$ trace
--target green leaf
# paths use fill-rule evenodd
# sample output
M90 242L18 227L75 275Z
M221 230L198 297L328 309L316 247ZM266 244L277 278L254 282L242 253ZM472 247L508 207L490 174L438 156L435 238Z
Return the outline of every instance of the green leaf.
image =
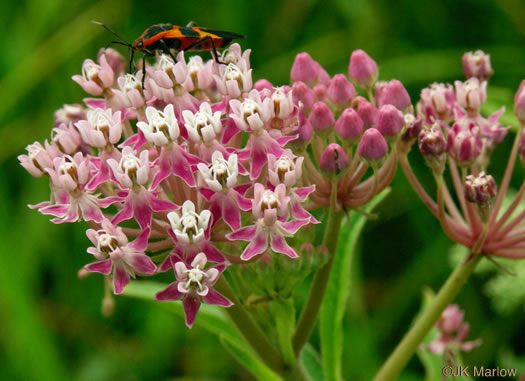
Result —
M210 332L220 336L224 336L231 342L240 347L249 348L245 341L224 316L219 307L203 304L202 303L195 324L199 325ZM133 281L124 288L123 295L153 302L154 295L158 292L167 287L167 284L151 281ZM155 304L169 311L184 319L184 314L181 302L155 302Z
M343 335L342 322L343 318L350 285L350 268L354 251L363 228L368 218L361 214L352 213L349 224L345 221L341 230L338 243L337 250L329 280L326 293L321 310L320 324L321 338L321 349L326 379L328 381L341 379L341 364ZM363 210L367 213L371 213L375 207L388 195L391 189L387 188L373 199Z
M224 335L220 335L220 340L223 345L232 355L236 360L253 374L257 380L264 381L281 381L283 380L270 369L257 359L250 353L236 343L230 340Z
M324 373L320 357L316 350L308 343L307 343L301 353L301 361L304 368L310 377L312 381L324 381Z
M271 306L274 317L279 338L280 347L286 364L293 368L295 362L295 356L291 339L295 329L295 308L292 299L288 299L286 300L274 300Z

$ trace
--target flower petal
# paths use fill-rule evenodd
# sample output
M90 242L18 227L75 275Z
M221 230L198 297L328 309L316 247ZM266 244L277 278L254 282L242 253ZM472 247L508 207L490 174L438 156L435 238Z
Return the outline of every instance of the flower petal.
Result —
M85 269L90 272L95 272L100 273L104 275L109 275L111 272L112 267L112 263L111 259L107 259L107 260L100 261L91 263L85 266Z
M202 296L203 302L210 305L216 305L224 307L229 307L233 305L233 303L221 294L214 290L215 289L210 288L208 291L207 295Z
M297 258L298 256L294 249L289 246L283 236L277 233L273 233L272 235L271 233L271 246L273 251L279 253L286 255L291 258Z
M231 240L235 240L252 241L256 234L257 229L256 225L251 225L253 226L249 226L241 228L226 235L226 239L227 238Z
M178 289L178 285L179 281L169 284L167 288L159 292L155 295L154 300L159 301L181 300L184 296L184 294L179 292Z
M130 279L129 275L125 269L123 264L119 263L114 265L113 276L114 295L118 295L122 293L124 287L129 283Z
M243 260L248 260L257 255L264 253L268 248L268 232L262 232L257 234L253 240L249 244L242 253L241 258Z
M157 268L155 264L152 261L150 257L144 254L131 254L126 257L126 262L134 268L138 273L145 274L152 274L156 272Z
M187 327L191 329L194 323L201 303L199 299L195 297L188 295L183 301L183 307L185 315L185 320Z

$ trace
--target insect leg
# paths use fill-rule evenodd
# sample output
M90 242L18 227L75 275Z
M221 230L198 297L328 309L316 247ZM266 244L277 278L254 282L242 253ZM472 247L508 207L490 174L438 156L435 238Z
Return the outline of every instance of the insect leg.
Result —
M192 27L197 26L197 23L195 21L191 21L185 26L189 28Z
M213 54L216 62L220 64L225 64L225 63L220 61L218 53L214 42L212 37L208 36L206 36L196 41L185 49L183 50L187 51L207 40L211 42Z
M160 39L159 41L162 47L162 50L172 58L174 63L176 63L177 62L175 57L173 55L170 48L168 46L164 39Z

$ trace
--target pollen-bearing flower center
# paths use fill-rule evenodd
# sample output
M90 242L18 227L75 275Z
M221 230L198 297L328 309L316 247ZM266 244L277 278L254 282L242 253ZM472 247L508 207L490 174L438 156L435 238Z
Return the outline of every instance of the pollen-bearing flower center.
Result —
M294 164L292 160L288 157L283 155L283 156L276 161L275 167L281 181L282 183L284 180L284 175L288 172L293 170L294 168Z
M127 154L123 155L120 162L120 166L124 173L131 178L133 182L136 182L136 174L138 169L142 164L139 159L135 155L131 154Z
M98 238L97 249L101 252L107 253L108 254L114 251L118 248L118 242L117 237L114 236L107 233L103 233L98 236Z
M254 101L250 99L246 99L243 103L242 105L243 117L247 124L248 122L247 118L250 116L255 114L259 112L259 108L258 104Z
M126 74L125 76L124 87L124 91L127 92L132 91L130 90L136 89L140 91L142 90L142 87L140 83L134 75L130 74Z
M153 115L150 121L150 125L151 125L154 132L154 133L158 132L162 132L167 136L169 136L169 128L167 124L166 120L162 112L159 111Z
M279 206L279 202L278 198L274 195L274 193L270 191L266 191L263 195L261 201L261 210L263 211L267 209L277 209Z
M213 179L219 181L219 182L223 187L226 185L227 179L230 174L230 172L227 163L224 159L218 159L213 162L213 163L210 169Z

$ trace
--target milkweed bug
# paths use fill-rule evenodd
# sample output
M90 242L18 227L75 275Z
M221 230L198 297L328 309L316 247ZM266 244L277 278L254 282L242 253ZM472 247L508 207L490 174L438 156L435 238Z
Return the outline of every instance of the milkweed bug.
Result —
M99 22L93 21L93 23L100 25L117 37L120 41L111 41L110 44L119 44L128 47L130 53L129 68L128 72L132 72L133 59L135 51L143 53L143 71L145 68L145 56L154 56L156 51L161 51L171 56L175 63L176 59L170 50L181 51L212 51L216 62L220 64L225 64L219 60L217 49L225 48L233 39L244 39L244 36L236 33L215 30L196 26L192 21L186 27L182 27L170 24L156 24L151 26L144 31L142 35L131 44L107 26ZM145 70L142 79L142 86L144 89Z

